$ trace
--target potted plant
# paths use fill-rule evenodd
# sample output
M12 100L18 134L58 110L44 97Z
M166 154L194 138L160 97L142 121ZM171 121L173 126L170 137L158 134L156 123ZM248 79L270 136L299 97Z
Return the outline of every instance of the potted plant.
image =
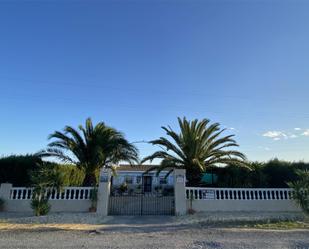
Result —
M126 183L123 183L119 188L119 189L121 193L122 194L123 194L128 191L128 187Z
M136 193L140 194L141 192L142 194L142 188L141 184L138 184L136 187Z
M92 191L90 199L91 199L91 205L89 209L89 212L96 212L97 208L97 201L98 191L96 187L94 187L94 189Z
M158 185L157 186L156 185L154 189L157 193L162 194L163 189L162 186Z

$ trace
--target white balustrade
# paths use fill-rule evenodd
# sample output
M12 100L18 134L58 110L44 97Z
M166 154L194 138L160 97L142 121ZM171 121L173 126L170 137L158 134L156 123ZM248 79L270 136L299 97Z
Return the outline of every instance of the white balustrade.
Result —
M48 195L50 200L88 200L91 198L91 194L94 188L92 187L65 187L62 192L61 190L60 192L55 189L48 189L43 193L46 198ZM17 187L11 188L10 199L15 200L28 200L32 199L33 192L33 188Z
M292 199L293 193L293 189L287 188L206 188L190 187L186 187L186 198L190 200L190 199L195 200L288 200Z

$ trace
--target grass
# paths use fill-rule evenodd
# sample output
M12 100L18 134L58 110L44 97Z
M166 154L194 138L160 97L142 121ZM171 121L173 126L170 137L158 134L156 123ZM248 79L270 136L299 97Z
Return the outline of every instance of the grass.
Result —
M309 229L309 221L276 221L278 222L273 222L259 223L255 224L252 226L251 227L259 229L276 229L280 230L299 229Z
M294 219L296 220L288 219L284 220L280 219L257 220L240 220L210 221L206 221L198 222L199 225L205 228L232 228L259 229L279 230L300 229L309 229L309 218L305 219Z
M14 231L18 230L27 231L48 230L60 230L79 231L86 231L95 230L102 227L102 225L82 224L29 224L9 223L0 223L0 231Z

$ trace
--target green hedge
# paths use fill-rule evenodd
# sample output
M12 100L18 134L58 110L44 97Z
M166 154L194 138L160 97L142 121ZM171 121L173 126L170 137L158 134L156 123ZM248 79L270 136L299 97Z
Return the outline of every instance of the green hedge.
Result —
M31 184L30 175L31 171L38 169L39 166L42 161L40 158L33 155L14 155L6 157L0 158L0 183L11 183L15 186L30 186Z
M252 162L249 166L249 168L242 168L235 166L229 166L222 168L209 168L206 173L212 173L216 174L218 178L216 183L212 185L200 184L204 186L227 187L239 187L266 188L264 187L273 188L286 188L288 187L287 183L289 182L298 180L298 177L296 173L297 169L305 170L305 169L309 170L309 163L299 162L290 162L282 161L275 159L264 163Z
M61 171L64 175L65 179L64 180L64 185L67 186L82 186L83 181L85 176L84 172L80 170L74 165L63 165L55 164L54 167L56 167L57 170Z
M0 158L0 183L11 183L17 187L32 186L31 178L31 174L37 171L42 163L42 161L39 157L32 155L15 155L11 156ZM55 163L48 163L50 167L54 167L59 171L63 172L65 179L65 186L81 186L84 178L84 173L75 166L73 165L62 165Z

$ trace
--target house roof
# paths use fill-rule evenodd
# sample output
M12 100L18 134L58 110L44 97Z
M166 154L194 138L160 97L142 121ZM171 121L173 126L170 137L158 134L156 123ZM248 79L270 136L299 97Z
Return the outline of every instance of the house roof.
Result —
M158 165L131 165L133 166L129 165L118 165L120 166L116 166L117 171L145 171L154 166L160 166ZM170 168L169 168L163 171L170 170Z

